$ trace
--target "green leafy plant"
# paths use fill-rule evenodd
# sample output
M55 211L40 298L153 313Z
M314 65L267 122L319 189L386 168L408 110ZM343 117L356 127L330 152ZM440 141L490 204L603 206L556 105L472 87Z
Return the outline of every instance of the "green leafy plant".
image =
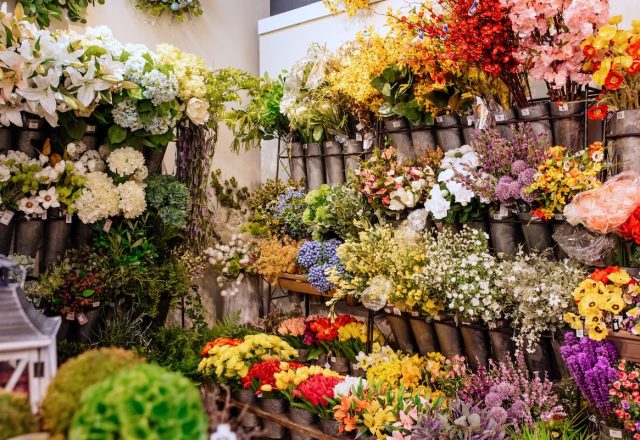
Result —
M49 27L52 19L58 21L63 19L63 15L66 11L66 15L71 21L76 22L86 23L85 14L88 6L95 6L96 1L99 4L104 4L105 0L18 0L24 9L25 16L34 18L39 25L45 28Z
M538 422L534 428L524 426L521 433L513 432L509 432L509 437L513 440L547 440L551 439L564 440L588 440L593 438L594 433L590 432L586 427L576 424L574 420L564 420L562 421Z
M165 0L136 0L135 4L137 8L153 16L158 17L165 15L169 15L177 21L182 22L191 16L201 16L203 13L199 0L173 0L169 2Z
M145 362L133 353L122 349L112 348L104 348L102 349L88 351L62 365L51 383L41 408L41 413L44 429L59 438L65 438L73 417L78 408L78 403L84 391L90 386L101 381L118 371Z
M186 440L204 440L207 433L207 424L199 393L195 386L180 374L169 371L157 365L143 364L124 370L87 389L82 397L80 409L75 414L69 434L69 440L130 438Z
M10 393L4 392L0 390L0 440L6 440L13 437L25 434L36 432L39 430L39 423L37 417L32 414L28 398L26 394Z
M238 211L243 215L246 211L247 202L250 196L249 189L246 187L240 187L235 177L223 180L222 177L222 170L217 169L211 173L211 185L215 193L219 206Z
M413 93L412 89L414 81L414 77L409 67L406 66L400 67L396 65L391 65L386 68L380 76L374 78L371 83L373 87L379 91L384 97L385 103L380 107L379 112L383 118L398 117L404 117L412 124L418 124L424 117L420 106L417 102ZM434 121L431 120L426 122L432 123Z

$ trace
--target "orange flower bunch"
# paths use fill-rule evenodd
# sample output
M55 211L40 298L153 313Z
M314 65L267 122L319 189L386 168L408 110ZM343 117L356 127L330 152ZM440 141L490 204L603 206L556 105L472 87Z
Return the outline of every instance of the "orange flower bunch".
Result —
M201 355L203 358L208 356L210 351L213 347L220 346L236 346L242 343L243 341L242 339L234 338L221 337L207 343L201 351Z

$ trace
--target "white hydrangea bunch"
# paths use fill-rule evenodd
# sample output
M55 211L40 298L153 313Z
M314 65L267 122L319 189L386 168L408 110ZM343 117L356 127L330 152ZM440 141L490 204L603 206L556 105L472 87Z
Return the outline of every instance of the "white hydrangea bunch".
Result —
M86 174L85 188L79 198L74 201L73 208L76 210L81 221L86 224L91 224L103 219L113 216L118 215L120 211L120 197L116 186L111 178L106 173L99 171Z
M334 386L333 392L336 399L344 395L348 395L352 394L353 390L357 390L361 387L366 388L368 384L366 379L359 377L350 376L346 376L343 381Z
M226 244L220 243L215 244L213 247L207 248L204 252L213 268L223 273L217 278L218 287L222 287L235 278L237 285L243 279L238 280L242 273L250 269L251 255L254 243L250 240L246 240L241 234L234 234ZM237 291L238 286L233 284L230 288L225 290L225 293Z
M86 173L90 173L98 171L106 171L106 166L102 157L98 151L92 150L88 150L82 154L78 161L74 162L74 173L80 175L85 175Z
M108 155L106 160L108 165L109 170L118 176L124 178L132 178L141 183L148 175L148 170L145 164L145 159L143 154L131 147L123 147L115 150Z
M143 185L133 180L117 185L117 192L119 196L119 207L120 211L125 218L130 219L136 218L142 214L143 214L146 209L145 189Z

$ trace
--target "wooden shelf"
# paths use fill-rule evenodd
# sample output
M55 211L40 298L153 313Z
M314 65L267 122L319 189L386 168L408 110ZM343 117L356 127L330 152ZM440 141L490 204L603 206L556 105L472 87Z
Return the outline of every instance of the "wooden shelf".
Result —
M332 291L324 293L314 288L311 284L307 282L307 278L305 275L285 274L277 279L275 287L295 293L301 293L329 298L332 297Z
M344 440L349 439L349 437L343 436L335 437L322 433L322 432L317 425L306 426L294 422L289 418L288 413L277 414L265 412L256 405L246 404L234 401L234 405L241 409L246 409L246 411L255 415L261 419L273 422L290 430L304 434L319 440L332 440L339 439Z

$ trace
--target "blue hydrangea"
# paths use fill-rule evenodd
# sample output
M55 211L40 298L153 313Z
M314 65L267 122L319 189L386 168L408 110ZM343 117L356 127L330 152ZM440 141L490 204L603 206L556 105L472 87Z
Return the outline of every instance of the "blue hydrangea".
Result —
M335 238L326 242L310 241L303 244L300 249L297 258L297 264L308 270L308 280L310 284L321 292L325 292L330 290L334 287L329 281L327 277L327 273L329 269L336 267L339 272L343 273L344 269L336 252L338 247L343 243Z
M163 103L172 101L177 96L178 88L177 78L171 73L167 75L160 71L154 69L145 74L142 79L141 84L144 88L143 95L146 99L151 99L152 104L157 106Z
M322 243L315 241L308 241L303 244L299 250L297 257L297 264L307 270L314 266L321 260L323 248Z
M327 272L332 266L328 264L323 264L314 266L309 270L308 275L308 281L313 287L322 292L326 292L332 289L333 285L327 278Z

